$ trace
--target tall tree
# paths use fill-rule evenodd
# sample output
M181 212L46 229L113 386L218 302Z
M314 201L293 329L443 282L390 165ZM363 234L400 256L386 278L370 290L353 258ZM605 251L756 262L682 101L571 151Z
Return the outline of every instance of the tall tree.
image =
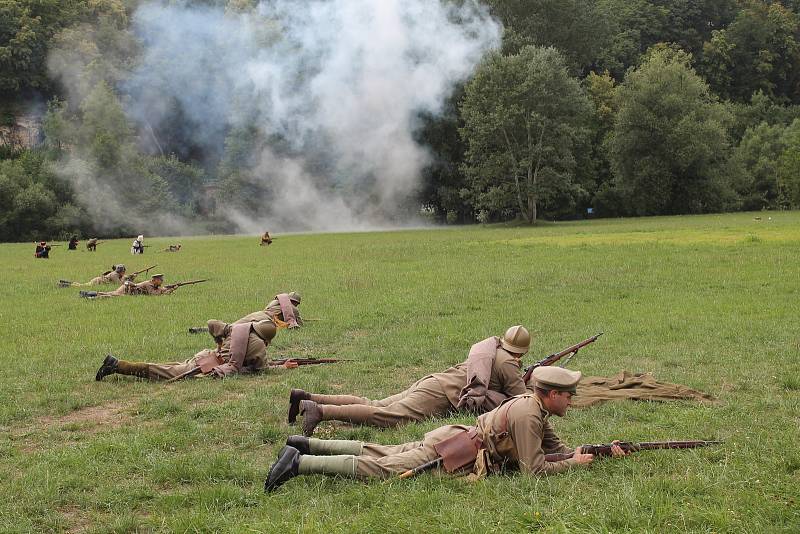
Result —
M505 56L495 53L486 58L467 87L461 109L464 125L460 132L468 146L464 170L470 184L469 192L476 207L501 214L507 211L516 212L530 224L536 221L539 208L553 209L574 203L577 197L586 193L574 183L575 160L572 148L587 136L587 129L584 123L590 112L591 106L578 81L569 75L563 56L553 47L526 46L517 54Z
M689 66L690 55L664 47L656 47L650 51L648 58L638 69L630 72L617 92L618 113L607 146L617 186L628 200L628 208L633 214L644 215L675 213L695 213L721 209L723 200L731 193L722 186L721 167L725 160L728 144L725 124L728 120L725 108L718 103L706 84Z
M705 43L700 69L716 93L724 97L742 102L749 100L756 91L762 91L777 101L800 103L800 18L789 9L776 2L770 3L748 0L733 22L725 29L714 31L710 40Z

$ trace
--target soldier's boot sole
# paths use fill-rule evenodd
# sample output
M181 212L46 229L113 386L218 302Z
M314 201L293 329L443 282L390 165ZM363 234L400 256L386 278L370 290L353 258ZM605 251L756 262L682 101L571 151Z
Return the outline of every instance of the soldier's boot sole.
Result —
M301 389L292 389L290 392L288 415L287 419L289 424L294 424L299 413L301 401L310 399L310 394Z

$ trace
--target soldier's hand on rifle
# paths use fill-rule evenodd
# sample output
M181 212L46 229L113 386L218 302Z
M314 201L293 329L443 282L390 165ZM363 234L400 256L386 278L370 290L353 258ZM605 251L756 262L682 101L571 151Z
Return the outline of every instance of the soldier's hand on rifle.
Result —
M217 367L216 367L210 371L209 376L216 379L224 377L224 373Z
M582 464L590 464L594 458L594 454L583 454L581 451L581 447L577 447L573 454L573 459L575 459L577 463Z
M620 441L615 439L612 443L611 452L613 457L621 457L626 456L630 454L630 452L624 450L619 446Z

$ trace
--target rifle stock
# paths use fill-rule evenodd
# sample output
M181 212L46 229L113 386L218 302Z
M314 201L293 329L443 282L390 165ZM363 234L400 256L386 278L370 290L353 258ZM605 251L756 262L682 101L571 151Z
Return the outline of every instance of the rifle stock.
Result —
M565 356L576 354L581 348L594 342L604 333L602 331L594 336L584 340L557 353L554 353L533 364L525 369L522 382L527 383L529 380L533 371L539 367L552 365Z

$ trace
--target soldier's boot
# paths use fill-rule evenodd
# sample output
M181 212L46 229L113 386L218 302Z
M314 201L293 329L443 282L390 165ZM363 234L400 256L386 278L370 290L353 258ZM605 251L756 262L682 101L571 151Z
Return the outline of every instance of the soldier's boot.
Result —
M79 296L83 298L96 298L99 294L95 291L79 291Z
M116 370L115 372L119 374L133 376L146 379L149 378L149 366L147 363L139 362L130 362L123 360L118 360Z
M302 454L310 454L310 438L300 435L290 435L286 441L286 445L293 447L298 450Z
M299 474L299 464L302 457L301 453L295 448L290 446L286 446L280 451L278 459L271 467L265 481L264 492L268 493L276 489L288 480Z
M201 333L204 333L209 331L208 327L189 327L187 331L191 334Z
M301 414L303 415L303 432L304 436L309 437L312 435L316 427L322 419L322 412L319 406L314 401L308 400L301 400L299 409Z
M315 394L311 393L309 399L319 404L339 406L346 405L362 404L360 405L368 404L368 399L361 397L349 395L329 395Z
M58 283L58 287L63 288L70 287L72 286L72 282L67 280L59 280Z
M300 402L304 400L310 400L311 396L310 394L301 389L291 389L290 394L288 416L288 423L293 424L296 422L296 418L300 410Z
M96 374L96 381L100 381L106 376L116 373L119 361L111 354L107 354L102 364L98 370Z

